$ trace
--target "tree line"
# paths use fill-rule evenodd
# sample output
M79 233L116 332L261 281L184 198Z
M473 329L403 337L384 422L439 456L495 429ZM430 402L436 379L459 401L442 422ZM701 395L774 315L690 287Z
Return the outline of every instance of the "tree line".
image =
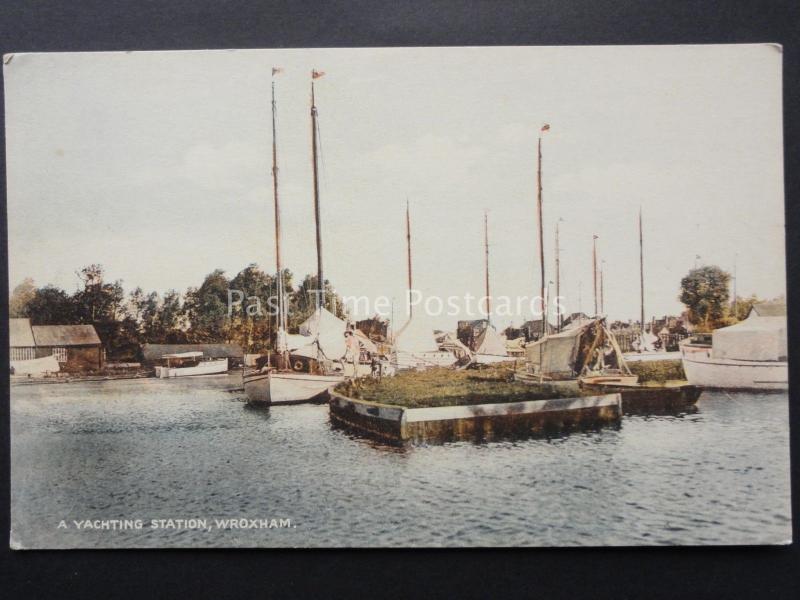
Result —
M207 275L198 287L189 287L183 294L173 289L162 295L137 287L126 294L121 280L105 282L103 265L93 264L78 271L83 285L73 295L54 285L37 286L29 277L14 288L9 301L9 316L29 318L33 325L93 324L111 360L136 360L143 343L237 343L247 351L258 352L273 348L276 334L274 317L269 316L268 298L277 296L278 278L261 270L256 264L251 264L229 279L223 270L217 269ZM316 305L316 297L312 290L318 289L316 276L307 275L296 285L291 270L285 269L281 274L287 300L289 332L296 332L300 324L312 314ZM325 306L340 318L347 318L346 310L330 283L325 281ZM256 297L261 301L261 314L257 314L247 302L229 302L231 289L239 291L245 299ZM239 299L239 294L234 294L234 300Z

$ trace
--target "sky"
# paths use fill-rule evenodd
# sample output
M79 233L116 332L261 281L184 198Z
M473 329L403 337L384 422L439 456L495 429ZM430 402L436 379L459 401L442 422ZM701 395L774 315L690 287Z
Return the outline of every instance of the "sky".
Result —
M536 200L536 143L543 123L543 206L546 279L554 281L554 230L559 221L562 302L568 311L593 312L592 237L597 234L598 261L603 265L604 311L611 319L637 319L639 314L638 212L643 214L646 317L679 314L679 281L694 265L717 265L737 275L738 294L771 298L785 293L784 210L780 46L764 45L724 46L555 47L221 50L216 51L17 54L4 65L7 140L9 277L11 289L26 277L74 291L79 283L75 270L101 262L109 280L122 280L126 290L184 291L217 267L232 276L252 262L274 271L274 225L272 209L270 84L273 65L285 70L275 78L284 264L298 276L316 272L314 234L309 103L310 70L326 72L316 85L321 141L321 214L325 274L341 295L395 298L400 307L406 290L405 207L410 202L415 286L425 298L484 294L484 212L488 213L491 295L515 298L539 294ZM460 315L430 317L435 326L452 329ZM495 324L520 323L531 314L495 315Z

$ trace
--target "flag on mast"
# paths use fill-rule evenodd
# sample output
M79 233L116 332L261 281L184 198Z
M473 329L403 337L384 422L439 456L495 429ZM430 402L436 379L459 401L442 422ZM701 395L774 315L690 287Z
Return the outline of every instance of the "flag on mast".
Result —
M312 79L316 79L320 78L325 75L325 71L317 71L316 69L312 69Z
M550 129L550 125L549 124L545 124L541 127L541 131L544 132L549 130Z
M283 73L284 71L284 69L280 67L272 67L272 76L275 76L276 74Z

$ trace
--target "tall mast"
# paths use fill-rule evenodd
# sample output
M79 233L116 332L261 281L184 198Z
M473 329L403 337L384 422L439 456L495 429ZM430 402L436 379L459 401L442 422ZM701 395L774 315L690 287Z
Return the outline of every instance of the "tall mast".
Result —
M316 236L317 266L317 278L318 290L316 298L316 304L318 309L325 306L325 289L323 273L322 248L320 213L320 207L318 173L318 150L317 127L317 108L315 104L315 100L314 79L318 76L316 71L312 71L311 92L311 112L312 146L313 184Z
M600 313L605 315L604 304L604 270L605 260L601 260L600 273Z
M488 212L485 211L484 218L484 234L485 256L485 291L487 315L487 322L491 325L491 303L490 288L489 265L489 253L488 230Z
M550 126L546 124L541 127L538 139L537 185L537 207L538 215L539 245L540 273L541 277L540 282L540 296L542 303L542 308L541 331L540 340L547 336L547 305L545 289L545 268L543 230L543 211L542 188L542 136L545 131L549 130ZM539 345L539 379L541 384L544 378L543 361L543 344Z
M738 253L735 253L734 257L734 261L733 290L733 314L734 318L737 318L737 263Z
M410 209L410 204L407 198L406 223L407 258L407 266L408 302L407 300L409 315L409 321L413 314L413 306L410 300L411 296L411 290L413 289L412 278L412 264L411 241Z
M592 258L593 280L594 313L594 317L598 315L598 298L597 291L598 293L597 278L597 266L596 245L597 235L593 235L593 249Z
M276 270L276 289L278 296L277 330L286 329L286 317L282 270L281 247L281 228L279 194L277 151L276 118L277 112L276 108L275 85L274 79L271 84L272 128L272 166L275 236ZM273 67L272 72L273 76L281 70Z
M542 327L541 334L543 338L546 334L547 318L547 310L545 294L545 263L544 252L543 229L543 211L542 188L542 136L545 131L549 130L550 126L546 124L541 127L538 139L537 185L537 201L539 244L540 284L540 296L542 300Z
M560 298L560 258L559 235L559 224L561 219L556 221L555 236L555 256L556 278L555 284L556 286L556 299ZM558 332L561 331L563 315L558 311L556 315L556 327Z
M644 281L643 258L643 237L642 214L642 210L640 206L639 217L639 229L640 263L640 305L641 311L640 313L642 338L644 341L645 314L644 295Z

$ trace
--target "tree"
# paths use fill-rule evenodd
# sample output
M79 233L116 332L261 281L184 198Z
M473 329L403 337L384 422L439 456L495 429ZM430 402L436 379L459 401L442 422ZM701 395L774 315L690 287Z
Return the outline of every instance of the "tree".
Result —
M124 292L121 281L117 281L111 284L103 282L104 271L101 265L93 264L81 269L82 278L84 282L84 289L77 292L73 297L78 315L81 323L93 324L120 320L123 316L122 312L124 296Z
M26 312L33 325L73 324L78 322L76 308L72 298L63 290L55 286L48 285L36 290L33 296L27 304Z
M689 321L703 330L709 331L717 327L726 317L729 297L730 274L715 266L704 266L691 270L681 281L681 293L678 299L688 308Z
M318 285L316 276L307 275L298 287L291 295L289 305L289 330L293 331L315 311L316 307ZM341 319L347 319L348 315L341 297L336 294L330 282L325 280L325 308Z
M236 290L236 304L231 306L231 338L247 349L262 351L274 346L276 331L274 314L276 305L269 300L277 296L277 278L265 273L255 264L250 264L233 278L230 283L231 290ZM242 297L237 296L240 292Z
M187 337L183 327L184 312L181 300L180 293L174 290L169 290L164 296L158 310L158 322L160 327L159 334L159 342L168 343L187 343Z
M188 337L193 343L224 342L228 341L230 332L230 322L228 318L228 292L230 288L229 282L223 270L218 269L207 275L199 288L189 288L186 293L185 308L190 324L188 332Z
M36 293L36 287L32 278L25 278L22 282L14 288L9 300L9 318L21 318L28 317L28 305L34 297Z

